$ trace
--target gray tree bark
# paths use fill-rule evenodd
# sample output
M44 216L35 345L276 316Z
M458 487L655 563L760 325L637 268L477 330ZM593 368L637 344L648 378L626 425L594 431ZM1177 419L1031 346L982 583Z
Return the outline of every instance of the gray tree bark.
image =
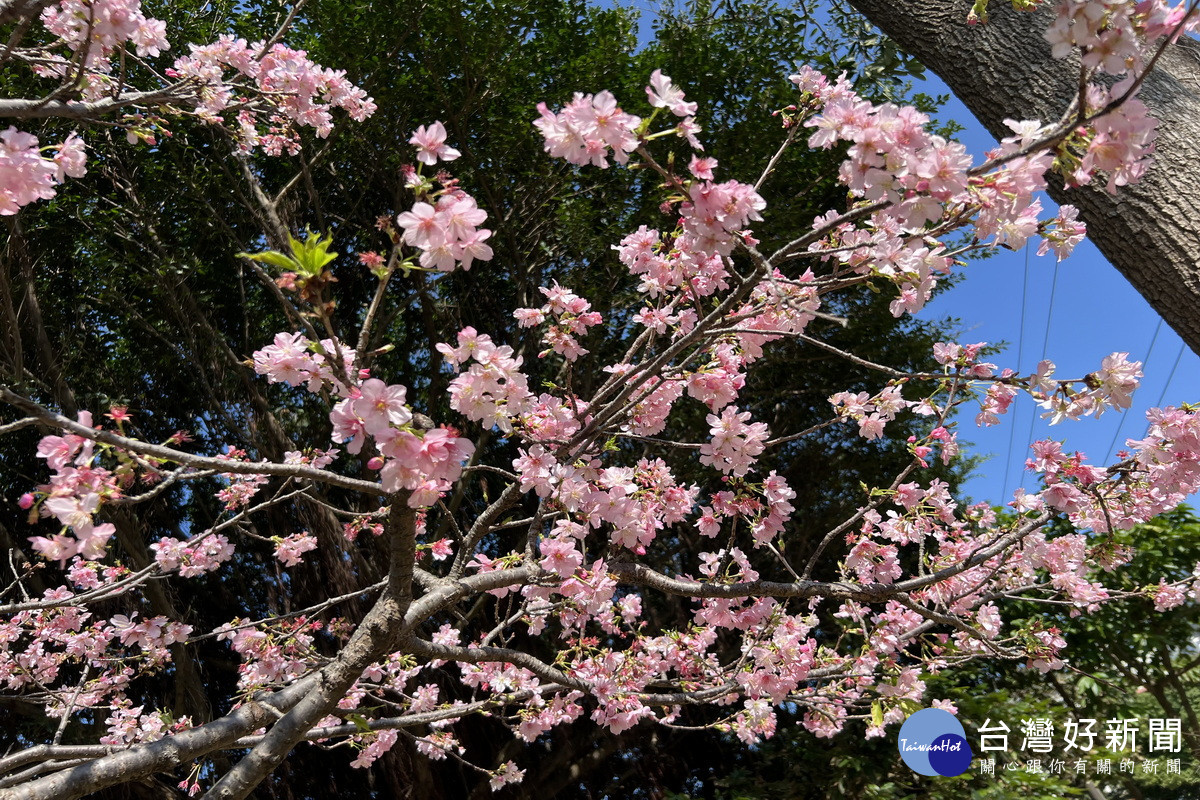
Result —
M1048 193L1058 202L1075 204L1088 226L1088 237L1194 351L1200 354L1200 43L1186 38L1166 51L1139 94L1159 123L1155 163L1139 184L1121 189L1115 196L1105 192L1103 180L1087 187L1064 189L1059 181ZM946 82L983 125L996 137L1009 135L1004 119L1057 121L1078 88L1078 65L1053 59L1043 35L1052 9L1016 13L1006 0L992 0L988 24L966 25L971 0L849 0L850 4ZM1097 309L1098 313L1112 314L1119 325L1119 309Z

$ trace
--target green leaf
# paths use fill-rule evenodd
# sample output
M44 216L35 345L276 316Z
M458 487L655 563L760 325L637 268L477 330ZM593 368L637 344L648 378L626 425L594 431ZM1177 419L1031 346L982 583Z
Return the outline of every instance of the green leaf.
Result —
M331 236L325 237L306 230L306 238L303 243L293 237L289 236L289 240L295 261L299 267L297 273L305 277L315 278L321 274L327 264L331 262L338 256L338 252L330 252L329 248L333 241Z
M289 256L277 251L271 250L253 254L240 252L240 256L272 265L286 271L296 272L298 276L308 279L319 277L326 266L335 259L339 254L328 249L333 242L332 238L306 231L306 239L302 242L289 234L289 245L293 254Z
M286 271L295 271L299 268L294 260L283 254L276 251L264 251L264 252L252 254L243 252L238 254L239 256L265 263L278 267Z

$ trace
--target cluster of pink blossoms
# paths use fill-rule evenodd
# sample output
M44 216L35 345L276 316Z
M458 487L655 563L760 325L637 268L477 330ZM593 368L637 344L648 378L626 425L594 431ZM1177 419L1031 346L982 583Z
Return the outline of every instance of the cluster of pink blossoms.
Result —
M1077 168L1067 176L1072 182L1079 185L1087 185L1097 173L1107 173L1109 177L1106 188L1111 194L1119 187L1138 182L1152 162L1157 121L1150 116L1144 104L1136 98L1129 98L1114 109L1092 123L1093 135L1086 140L1086 148ZM1134 78L1129 77L1109 87L1094 84L1088 87L1087 108L1092 113L1097 113L1135 89Z
M344 386L342 377L334 375L332 363L341 358L346 383L352 379L356 352L330 339L321 340L318 347L302 334L281 332L275 335L273 343L253 353L254 368L257 374L265 375L269 383L282 382L294 387L304 384L310 392L317 392L326 382Z
M762 480L761 487L742 485L735 491L721 491L710 496L710 506L700 506L696 527L701 535L712 538L720 533L723 519L728 519L735 524L742 519L750 532L755 549L771 542L779 534L795 509L790 502L797 496L784 479L773 470ZM713 554L701 554L701 561Z
M608 167L607 157L611 148L613 157L620 164L626 164L630 155L638 146L637 128L642 122L640 118L623 112L617 105L615 97L607 90L594 95L575 94L574 99L558 114L551 112L543 102L537 106L541 117L533 123L544 135L546 151L554 157L563 158L573 164L584 165L590 164L602 168Z
M412 492L408 501L410 507L419 508L433 505L461 476L463 463L474 453L474 444L465 438L459 437L453 428L440 427L425 432L419 437L410 431L399 431L394 435L380 439L379 449L381 454L388 459L381 469L380 478L386 491L408 490Z
M935 357L939 363L951 367L956 374L973 379L991 379L976 419L977 425L997 425L1021 390L1026 390L1044 411L1043 417L1055 424L1067 419L1074 420L1093 415L1098 418L1108 409L1126 410L1131 407L1133 393L1140 383L1142 363L1128 360L1128 353L1112 353L1102 360L1100 369L1080 379L1057 380L1053 377L1056 370L1054 361L1041 360L1033 374L1023 377L1006 368L996 375L996 364L977 361L979 351L986 343L964 346L939 343L934 347Z
M540 287L539 291L548 299L540 309L530 308L520 308L512 313L521 327L533 327L543 324L549 315L554 321L543 335L543 341L549 348L539 356L544 357L553 351L571 362L590 351L581 347L576 337L587 333L587 329L601 323L603 319L599 313L592 310L589 302L560 285L556 281L552 288Z
M1163 37L1197 30L1200 25L1194 17L1185 23L1188 8L1183 2L1173 7L1162 0L1059 0L1055 19L1044 35L1052 47L1052 54L1061 60L1080 50L1082 64L1086 69L1098 70L1113 75L1120 75L1128 70L1141 68L1152 44Z
M59 147L52 159L42 156L37 137L10 127L0 133L0 215L14 215L23 206L35 201L53 198L56 194L56 187L64 182L66 176L81 177L86 173L86 159L83 140L73 133Z
M683 233L680 238L684 240L681 246L710 254L729 255L737 244L750 239L749 231L744 230L749 222L763 219L760 213L765 207L765 202L752 186L731 180L719 183L709 181L695 182L688 189L688 201L681 205L680 210Z
M309 391L317 392L327 385L341 398L330 412L333 441L346 443L348 452L358 455L369 438L376 442L380 456L371 460L372 468L380 470L381 481L387 491L410 490L409 505L416 508L430 505L460 477L462 464L474 450L474 445L449 428L441 427L418 434L411 426L413 415L406 403L407 388L367 377L359 384L353 380L367 375L354 369L355 352L331 340L322 340L321 349L325 355L314 353L311 343L300 334L276 334L274 343L254 353L255 370L273 382L284 382L293 386L306 385ZM346 381L336 380L329 365L334 353L342 357ZM289 546L285 563L294 562L304 550ZM324 466L332 461L332 453L324 453L313 466ZM262 476L242 476L242 483L253 483Z
M194 577L216 570L223 563L233 557L234 549L228 538L220 534L211 535L187 540L180 540L173 537L164 537L150 546L158 566L165 572L178 571L181 576L187 578Z
M745 385L745 376L742 369L747 360L734 343L723 342L710 349L712 360L689 376L686 382L688 395L702 402L711 410L715 412L736 400L738 393Z
M107 736L100 743L120 745L157 739L171 730L166 726L141 715L142 708L133 709L124 694L135 674L134 663L142 675L154 672L170 661L169 647L186 640L193 628L160 616L138 620L137 612L105 619L72 602L73 594L64 588L49 590L39 599L40 608L18 612L0 623L0 685L10 691L42 691L61 682L63 674L76 674L82 665L84 677L71 693L50 692L44 695L47 716L54 718L87 709L112 708ZM183 727L191 723L185 718L179 721Z
M1078 220L1078 209L1071 205L1065 204L1060 206L1058 215L1042 224L1041 231L1043 239L1036 253L1040 258L1053 250L1059 262L1067 257L1086 236L1086 226Z
M1165 578L1161 578L1158 584L1147 588L1148 597L1152 599L1156 611L1167 611L1180 606L1190 599L1193 602L1200 602L1200 564L1196 565L1189 577L1169 584Z
M606 168L610 149L613 158L620 164L628 163L629 154L638 148L642 119L621 110L611 92L606 90L593 95L576 93L573 100L556 114L543 103L537 105L540 116L534 123L544 138L546 151L553 157L562 158L573 164ZM694 149L703 149L696 137L700 130L694 119L697 104L684 101L684 93L659 71L655 70L646 91L650 104L656 108L666 108L682 119L674 129L677 134L687 139Z
M357 387L348 390L345 399L339 401L331 413L334 440L347 443L347 451L357 455L361 450L367 437L386 438L394 428L407 425L412 421L412 414L406 403L407 389L400 385L389 385L378 379L370 378Z
M490 230L477 227L487 219L487 213L478 207L474 198L459 190L440 196L434 205L424 202L417 202L410 211L401 213L396 219L403 231L404 242L421 250L420 263L422 267L448 272L458 268L469 270L475 260L487 261L492 259L493 251L486 241L492 235Z
M566 542L565 536L582 540L591 529L607 524L612 526L610 541L640 554L655 539L659 531L686 518L698 493L698 487L680 486L666 464L659 459L639 461L635 467L602 467L599 459L572 464L562 463L541 444L520 449L512 467L519 473L522 490L532 490L540 497L554 499L581 522L557 525L554 535Z
M705 419L711 427L712 440L701 447L700 461L725 473L743 477L763 451L769 433L766 423L749 421L752 415L748 412L739 412L736 406L726 406L720 416L710 414Z
M303 553L316 549L318 543L316 537L306 531L281 538L275 544L275 557L286 566L295 566L301 563L303 559Z
M776 268L764 282L755 287L749 302L733 315L738 321L738 339L743 363L748 364L763 356L764 345L792 335L803 333L821 306L813 272L808 270L796 277L789 278Z
M110 705L111 713L105 721L106 734L100 737L99 744L115 747L125 747L138 743L158 741L172 732L191 728L191 720L187 716L174 720L170 725L171 715L165 711L146 711L144 705L134 706L130 700L123 698Z
M399 731L394 729L381 731L368 737L359 737L360 744L362 739L370 739L366 745L351 763L351 767L363 769L370 767L376 760L389 751L395 744L399 736Z
M1119 452L1122 462L1136 470L1124 481L1110 481L1110 470L1085 463L1081 453L1065 453L1058 442L1045 440L1033 443L1034 456L1026 466L1042 475L1047 487L1034 500L1020 495L1016 501L1024 507L1037 508L1041 503L1065 514L1075 527L1102 532L1127 529L1173 508L1200 489L1200 413L1170 407L1147 411L1150 427L1146 438L1128 441L1129 450Z
M728 273L719 254L705 252L697 247L694 239L666 236L643 225L634 233L627 236L615 248L621 261L633 275L642 275L638 290L652 299L675 292L684 288L700 297L712 296L716 291L728 289Z
M459 369L468 362L471 366L452 381L449 390L451 408L485 427L499 426L504 432L512 432L512 420L532 409L533 396L528 387L527 377L520 371L522 359L514 356L511 346L496 346L488 335L479 333L470 326L457 333L457 348L443 342L435 346L452 368Z
M228 486L218 491L216 496L225 506L225 510L233 512L247 508L260 490L268 484L269 479L266 475L231 472L232 473L221 473L221 477L228 482ZM231 448L225 453L215 457L222 460L246 463L248 460L246 452L235 448Z
M100 559L106 551L108 541L117 531L112 523L95 524L94 518L104 501L120 497L122 493L117 476L109 470L95 464L95 445L90 439L74 434L44 436L39 443L37 453L54 472L48 484L38 487L37 495L27 494L21 498L20 507L30 509L36 505L36 515L56 518L62 526L62 532L49 537L37 536L30 538L33 548L45 558L62 562L78 554L88 560ZM78 423L91 427L92 419L90 412L82 411Z
M119 614L111 618L110 623L120 642L125 645L136 645L146 651L165 648L173 644L185 641L192 630L191 626L169 620L162 615L135 622L137 616L136 612L129 616Z
M1041 385L1033 386L1033 395L1047 411L1046 416L1052 417L1052 423L1065 418L1076 419L1093 414L1098 417L1109 407L1124 411L1131 407L1132 393L1140 385L1142 362L1128 362L1128 353L1113 353L1103 358L1100 370L1090 374L1085 379L1085 388L1063 397L1059 383L1059 395L1045 391L1044 385L1054 370L1053 362L1043 362L1039 364L1037 380Z
M375 113L376 105L366 93L346 79L345 72L324 68L310 60L304 52L276 43L264 52L265 42L248 43L243 39L226 35L211 44L190 46L190 55L180 57L166 74L170 77L194 81L200 86L196 114L212 122L223 121L222 112L236 108L240 144L246 150L260 145L268 154L297 153L301 144L293 126L314 128L319 137L327 137L333 130L333 110L340 107L354 120L361 121ZM226 70L233 70L236 77L252 80L254 91L271 101L259 105L242 96L243 89L226 76ZM259 116L265 113L270 124L268 132L261 134Z
M621 243L622 259L639 273L649 274L647 289L652 295L679 283L686 275L672 276L680 270L701 275L708 273L720 284L725 272L717 256L729 254L737 243L750 235L743 230L750 221L759 219L765 203L752 187L732 180L717 184L711 181L715 159L692 159L692 171L698 178L687 187L688 199L679 206L681 230L675 238L672 259L683 263L668 265L654 259L659 233L645 228ZM576 94L575 99L556 115L544 103L537 105L541 116L534 124L544 137L546 152L575 164L606 167L609 147L622 165L641 142L641 119L620 111L612 94L605 91L594 96ZM683 93L656 69L646 90L652 105L685 117L676 130L696 149L703 149L696 137L699 130L689 112L694 112L694 104L684 102Z
M117 580L119 573L105 574L102 581L86 563L103 559L116 528L112 522L96 524L95 518L104 504L120 499L134 479L134 468L118 454L121 463L114 471L99 465L95 442L83 436L69 433L43 437L37 451L55 471L49 483L19 498L19 506L32 512L30 519L54 517L63 527L61 532L52 536L30 536L32 547L45 558L62 562L75 557L70 573L72 580L82 588L92 589ZM150 545L158 568L165 572L178 571L182 577L193 577L215 569L233 556L234 548L224 535L203 532L185 541L167 536ZM217 496L231 508L244 508L265 481L261 475L229 474L230 486L220 491ZM79 424L92 427L91 413L84 411L79 414ZM162 475L146 469L142 480L156 483ZM223 458L240 461L245 454L231 450Z
M264 53L265 42L248 45L245 40L224 36L209 45L191 45L191 54L179 59L164 73L183 82L170 91L182 92L181 102L194 106L196 115L213 123L224 121L220 113L234 108L241 145L248 150L260 144L268 154L298 153L299 141L295 127L312 126L321 138L331 133L334 108L341 108L359 122L374 113L376 106L365 92L348 81L343 72L326 69L308 59L305 53L277 43ZM118 96L125 88L114 75L114 57L130 45L139 57L156 57L170 48L164 22L144 15L140 0L60 0L41 10L41 21L54 42L25 54L38 76L71 81L85 103ZM36 136L10 128L0 136L0 214L10 215L32 201L50 199L65 176L80 177L87 171L82 141L73 133L59 147L53 159L42 157ZM141 138L153 144L153 130L139 128L141 115L127 117L131 144ZM238 86L225 74L231 68L237 77L252 80L251 86ZM69 57L59 54L63 47L73 54ZM254 101L244 95L249 93L258 95Z
M470 269L475 260L490 261L494 253L487 241L491 236L491 230L477 227L487 219L487 213L478 207L474 198L459 187L458 181L444 172L439 172L435 178L442 187L434 192L432 183L410 166L406 166L406 184L417 193L418 200L410 210L399 214L396 221L403 230L403 242L422 251L418 261L423 268L449 272L459 268L465 271ZM417 160L424 165L433 166L439 161L451 161L460 157L460 151L446 145L446 130L439 120L428 126L420 126L408 141L417 148Z
M828 398L840 418L858 422L860 436L868 440L873 440L882 437L886 423L894 420L899 412L916 404L903 398L900 387L896 386L888 386L873 397L864 391L854 394L847 392L839 392Z
M977 239L1016 249L1033 235L1043 235L1043 251L1051 249L1062 259L1085 235L1073 208L1065 206L1053 220L1040 221L1042 207L1035 194L1045 188L1044 173L1055 164L1054 153L1035 147L1050 131L1036 122L1008 122L1014 133L987 155L999 165L987 172L974 167L964 147L926 132L926 117L913 109L884 104L877 107L860 99L842 78L833 83L809 68L792 78L818 113L803 123L816 131L808 138L811 147L831 147L839 141L851 143L839 177L854 196L886 205L859 224L841 223L824 239L809 246L856 273L876 275L894 282L901 293L891 308L896 315L919 310L929 298L940 274L951 265L940 246L931 247L922 235L928 224L942 219L949 211L973 213ZM1135 98L1129 98L1114 111L1100 118L1068 144L1079 157L1064 167L1066 178L1077 184L1088 183L1097 172L1108 173L1110 188L1134 181L1144 170L1152 148L1154 122ZM1127 81L1110 88L1095 86L1089 88L1088 109L1100 109L1131 87ZM834 211L813 223L821 230L839 216Z
M61 0L42 11L41 19L47 30L54 35L73 52L85 51L83 68L92 73L110 73L112 56L127 43L133 44L139 57L156 56L169 49L164 21L143 16L140 0ZM70 64L65 59L58 63L39 67L39 74L63 77ZM99 97L95 90L105 88L95 83L85 83L85 97Z
M295 680L308 672L314 654L314 634L327 627L323 622L309 620L302 616L297 618L284 619L265 629L248 625L244 620L236 619L213 630L219 640L228 641L231 648L244 659L238 667L240 688L249 689Z

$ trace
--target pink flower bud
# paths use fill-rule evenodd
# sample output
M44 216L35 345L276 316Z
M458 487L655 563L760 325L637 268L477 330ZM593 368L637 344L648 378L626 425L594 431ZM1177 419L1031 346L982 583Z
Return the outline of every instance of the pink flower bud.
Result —
M384 460L380 457L377 456L370 459L368 463L368 469L375 470L379 470L384 466Z
M28 492L21 495L18 502L19 507L24 510L30 509L34 503L34 495Z

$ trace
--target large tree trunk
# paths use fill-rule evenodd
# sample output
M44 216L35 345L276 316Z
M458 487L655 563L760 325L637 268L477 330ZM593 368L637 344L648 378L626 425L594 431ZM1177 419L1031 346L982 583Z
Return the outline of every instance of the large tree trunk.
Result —
M1200 43L1187 39L1168 49L1139 95L1160 122L1154 166L1139 184L1107 195L1102 179L1092 186L1066 190L1057 185L1049 192L1057 202L1076 204L1088 226L1089 238L1195 352L1200 353ZM853 6L940 77L994 136L1009 135L1004 119L1058 120L1078 85L1077 64L1053 59L1043 35L1052 11L1014 12L1007 0L992 0L989 23L968 27L969 0L849 0ZM1099 313L1119 315L1119 309L1098 309Z

